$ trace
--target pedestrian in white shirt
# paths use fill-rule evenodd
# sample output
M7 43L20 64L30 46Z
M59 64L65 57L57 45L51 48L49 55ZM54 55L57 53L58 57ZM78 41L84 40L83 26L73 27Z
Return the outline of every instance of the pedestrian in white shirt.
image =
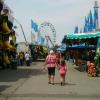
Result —
M26 52L25 55L26 65L29 66L30 66L30 56L28 52Z

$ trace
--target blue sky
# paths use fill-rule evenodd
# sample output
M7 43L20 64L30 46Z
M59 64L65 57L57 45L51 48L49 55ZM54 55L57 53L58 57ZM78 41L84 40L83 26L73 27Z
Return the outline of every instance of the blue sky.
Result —
M5 0L6 4L11 8L14 13L13 14L22 25L27 39L30 43L31 39L31 19L32 19L39 25L44 22L49 22L54 25L54 26L56 30L57 39L57 43L60 43L63 38L65 34L69 33L73 33L74 31L75 26L77 25L81 28L83 28L84 22L84 18L89 14L90 10L93 12L94 0ZM21 31L20 28L16 30L18 35L17 38L17 42L20 41L24 41L24 39ZM100 7L100 1L100 0L97 0L99 6ZM100 23L100 13L99 14L99 25ZM100 8L99 7L99 13L100 12Z

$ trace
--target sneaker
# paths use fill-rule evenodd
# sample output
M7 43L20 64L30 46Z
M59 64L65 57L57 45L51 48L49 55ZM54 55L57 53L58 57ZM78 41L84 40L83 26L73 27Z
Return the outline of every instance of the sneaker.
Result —
M53 85L54 85L54 83L50 83Z
M62 81L61 83L61 87L63 85Z
M51 84L51 82L48 82L48 84Z

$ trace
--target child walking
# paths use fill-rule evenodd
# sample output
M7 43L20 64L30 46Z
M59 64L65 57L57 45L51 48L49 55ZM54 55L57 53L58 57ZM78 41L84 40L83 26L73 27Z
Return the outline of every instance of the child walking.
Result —
M65 85L65 77L68 70L68 66L66 64L65 60L61 60L61 62L58 69L60 74L61 87L63 85Z

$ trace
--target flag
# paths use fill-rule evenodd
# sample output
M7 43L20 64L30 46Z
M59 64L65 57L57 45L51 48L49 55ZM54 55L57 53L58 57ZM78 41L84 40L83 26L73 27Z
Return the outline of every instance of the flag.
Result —
M85 17L85 22L84 29L85 33L88 32L89 32L89 16L87 17Z
M96 26L96 20L94 18L93 24L93 28L96 29L97 24Z
M38 44L44 44L45 38L41 36L39 36L37 40Z
M36 42L38 37L38 26L37 23L35 23L32 19L31 22L31 40L32 42ZM35 34L36 32L37 34Z
M93 28L93 19L91 10L90 9L89 18L89 22L88 31L91 32L92 32Z
M34 33L31 33L31 42L35 42L36 41L36 37Z
M96 29L97 25L96 22L97 24L98 17L98 13L96 9L94 7L94 20L93 24L94 24L93 28Z
M94 19L97 20L98 18L98 13L96 9L94 7Z
M74 33L78 33L78 26L76 26L74 32Z
M85 34L86 32L86 28L84 24L83 31Z
M31 21L31 28L36 32L38 32L38 27L37 23L35 23L32 19Z
M80 33L82 33L82 27L80 30Z
M87 31L87 19L85 15L85 23L83 31L85 34Z

